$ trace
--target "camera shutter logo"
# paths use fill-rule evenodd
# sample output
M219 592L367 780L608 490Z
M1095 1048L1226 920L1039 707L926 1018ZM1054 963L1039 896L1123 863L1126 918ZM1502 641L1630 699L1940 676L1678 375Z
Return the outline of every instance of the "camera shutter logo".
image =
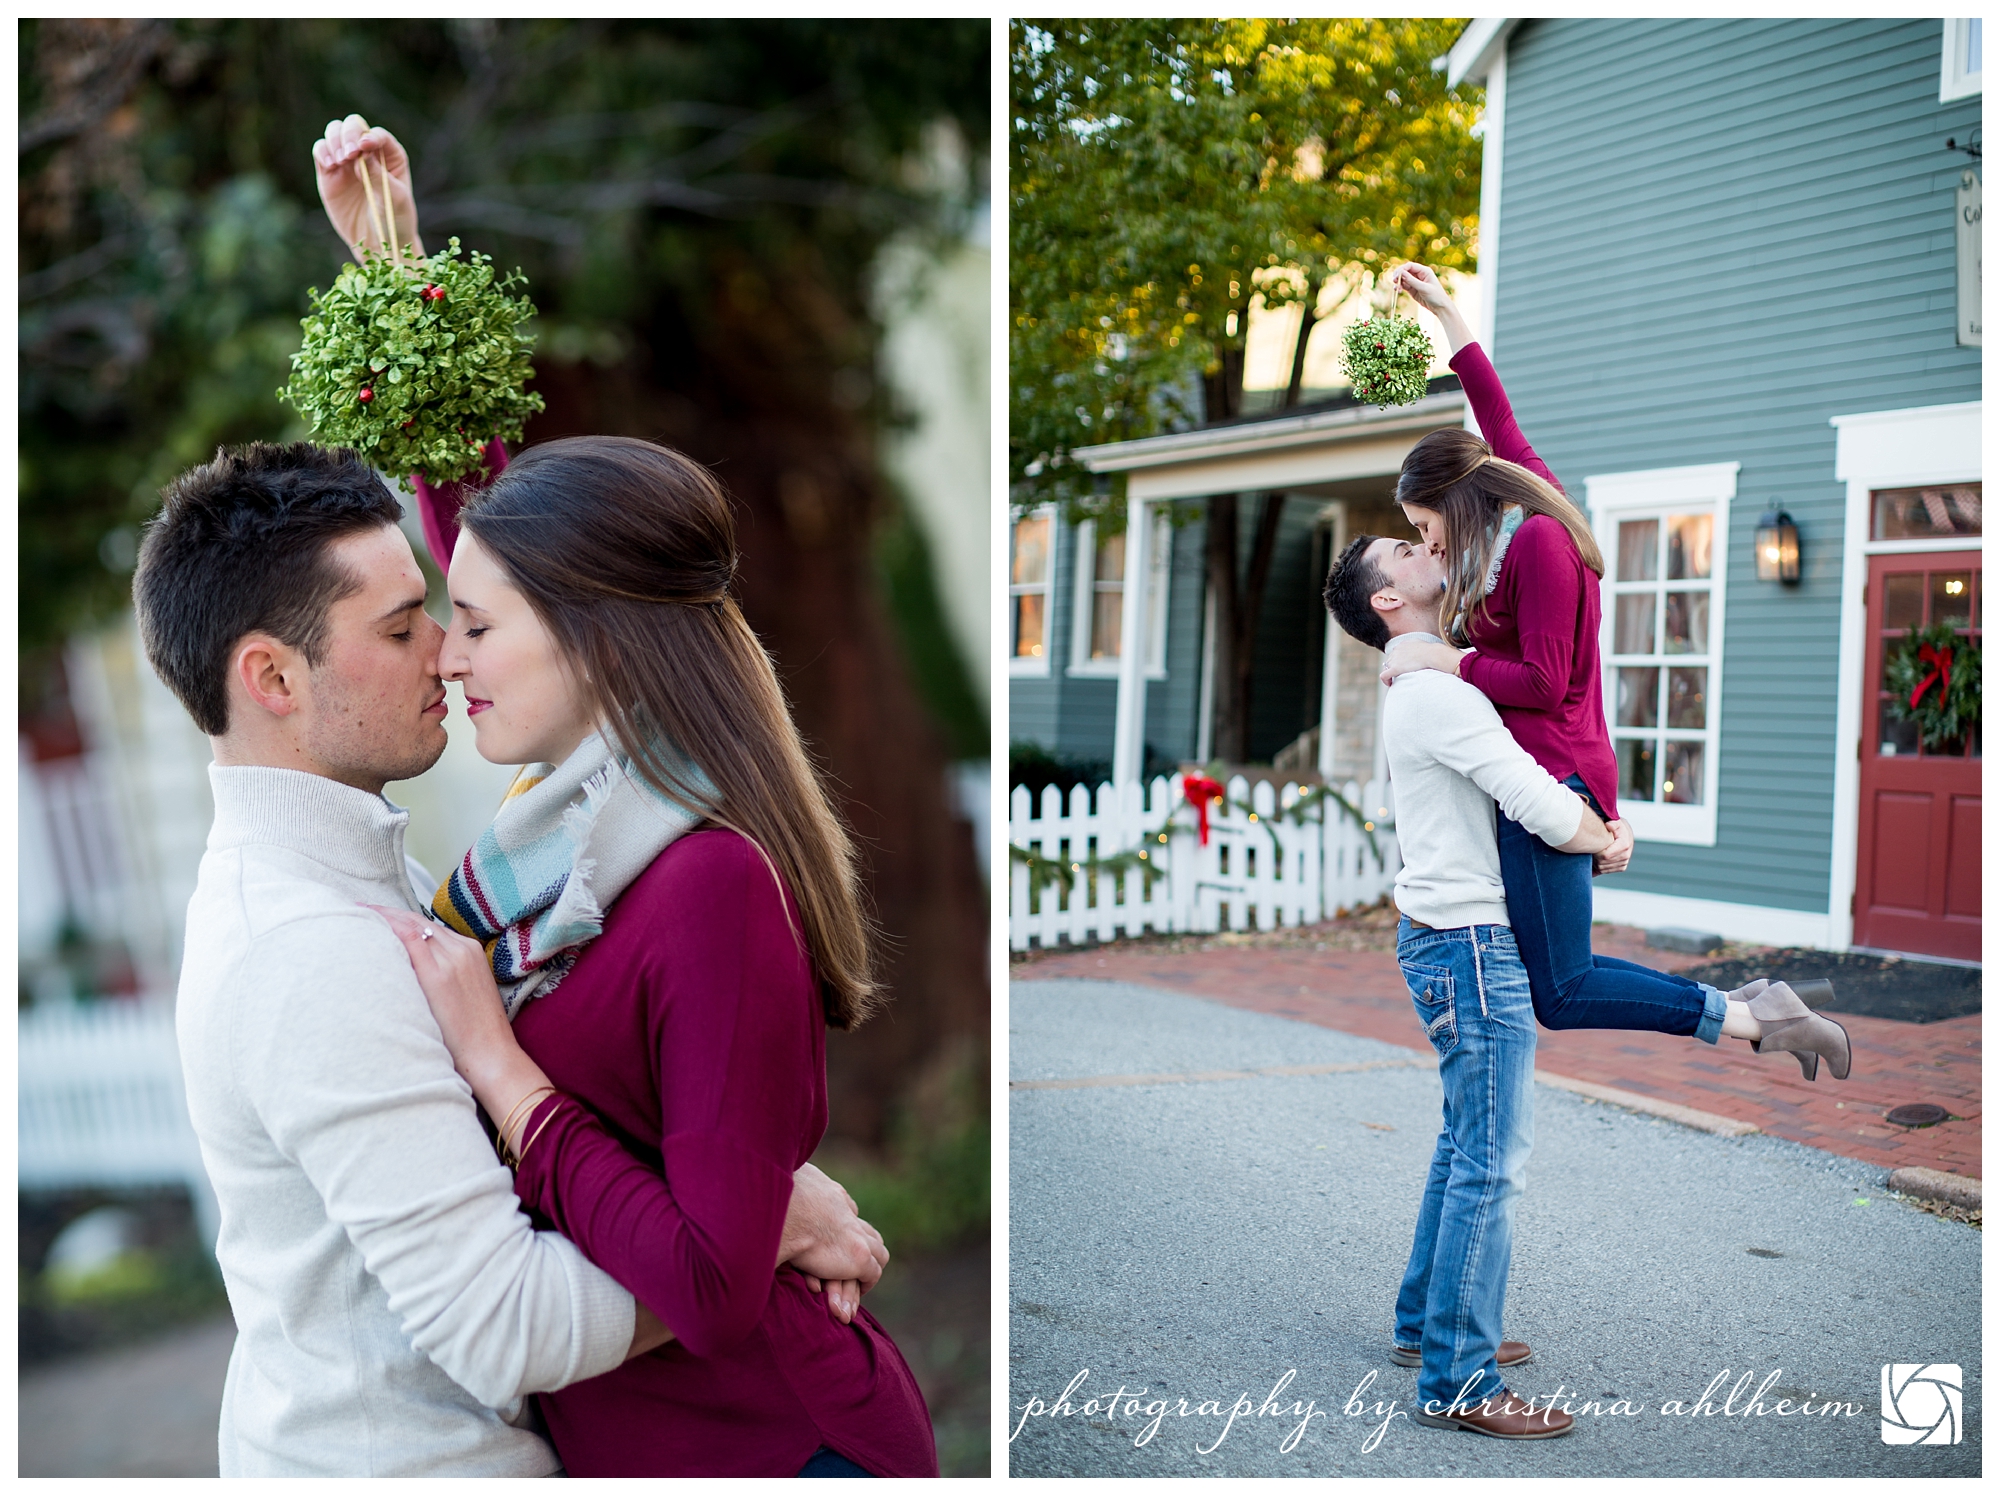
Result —
M1881 1416L1881 1439L1886 1445L1948 1445L1962 1441L1962 1370L1955 1364L1898 1364L1882 1367Z

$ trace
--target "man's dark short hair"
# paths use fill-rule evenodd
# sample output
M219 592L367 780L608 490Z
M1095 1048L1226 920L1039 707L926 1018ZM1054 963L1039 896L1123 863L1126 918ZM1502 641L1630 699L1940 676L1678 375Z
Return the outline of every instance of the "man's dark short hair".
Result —
M1361 643L1377 649L1385 649L1391 636L1386 625L1371 603L1372 596L1389 585L1388 580L1366 553L1379 536L1361 535L1352 540L1343 551L1327 578L1323 593L1325 605L1344 631Z
M323 662L329 607L359 589L360 581L332 560L327 549L337 540L399 522L401 505L351 448L256 443L219 450L213 461L182 474L163 490L164 507L147 527L139 552L133 590L146 657L207 735L220 735L228 729L227 677L232 649L246 634L265 633L302 652L311 666Z

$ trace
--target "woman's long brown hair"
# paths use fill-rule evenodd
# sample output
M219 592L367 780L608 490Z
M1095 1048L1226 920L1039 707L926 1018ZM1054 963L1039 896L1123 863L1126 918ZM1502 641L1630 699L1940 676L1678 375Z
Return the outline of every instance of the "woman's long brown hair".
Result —
M1475 613L1483 614L1486 604L1484 585L1500 532L1505 504L1518 504L1528 513L1553 517L1566 527L1586 566L1601 578L1606 570L1601 551L1584 515L1565 494L1527 468L1494 456L1485 440L1460 427L1430 432L1416 444L1402 465L1396 493L1397 503L1430 509L1440 514L1445 536L1446 579L1440 611L1447 635L1463 645Z
M771 662L729 592L738 559L731 503L709 471L678 452L636 439L598 436L564 439L528 448L461 514L461 523L504 568L557 642L597 721L607 726L645 779L674 801L743 835L762 851L797 902L829 1025L850 1028L873 1010L879 994L872 970L872 925L862 906L854 849L791 719Z

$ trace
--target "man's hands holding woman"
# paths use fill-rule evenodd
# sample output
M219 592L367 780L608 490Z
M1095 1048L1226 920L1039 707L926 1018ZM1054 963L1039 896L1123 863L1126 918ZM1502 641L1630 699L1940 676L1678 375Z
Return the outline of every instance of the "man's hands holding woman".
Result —
M407 153L391 133L380 127L369 127L361 115L351 114L344 120L330 121L323 138L314 143L313 154L320 196L333 225L358 260L364 248L383 253L387 247L371 220L368 193L372 187L380 212L385 179L398 240L423 255ZM364 187L359 174L363 169L369 172L369 186Z
M516 1040L484 950L479 943L410 910L367 905L387 922L405 949L454 1064L489 1117L506 1119L537 1090L553 1090L547 1076ZM877 1283L890 1256L878 1232L860 1217L845 1189L809 1163L797 1170L775 1266L792 1265L815 1293L825 1291L830 1312L844 1324L850 1323L863 1293ZM503 1138L518 1156L521 1138ZM642 1320L639 1339L649 1338ZM516 1132L526 1131L525 1116Z

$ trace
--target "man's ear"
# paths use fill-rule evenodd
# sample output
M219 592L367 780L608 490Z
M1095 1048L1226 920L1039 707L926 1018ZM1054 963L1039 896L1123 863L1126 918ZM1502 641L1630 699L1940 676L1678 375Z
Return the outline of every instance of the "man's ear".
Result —
M253 704L274 716L286 717L297 711L302 703L301 691L308 671L303 655L293 648L267 636L251 635L238 642L232 657L232 679Z
M1372 608L1378 613L1389 614L1401 609L1405 604L1399 593L1392 589L1384 588L1371 595L1370 602Z

